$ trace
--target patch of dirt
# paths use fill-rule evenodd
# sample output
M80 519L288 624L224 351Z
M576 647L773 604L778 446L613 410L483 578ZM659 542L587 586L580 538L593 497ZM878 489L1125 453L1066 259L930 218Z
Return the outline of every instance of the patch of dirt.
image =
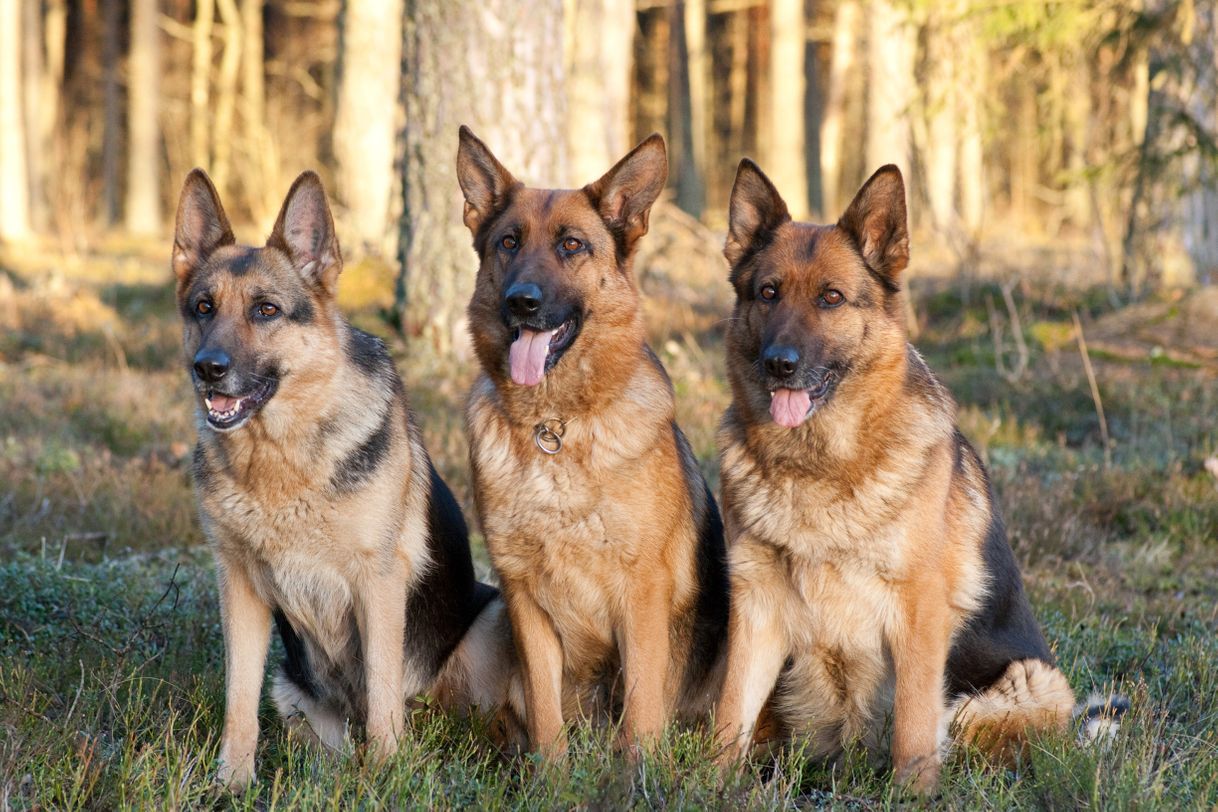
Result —
M1218 372L1218 287L1206 287L1186 293L1181 293L1169 300L1139 303L1102 317L1086 329L1086 338L1090 347L1122 360L1139 361L1161 359Z

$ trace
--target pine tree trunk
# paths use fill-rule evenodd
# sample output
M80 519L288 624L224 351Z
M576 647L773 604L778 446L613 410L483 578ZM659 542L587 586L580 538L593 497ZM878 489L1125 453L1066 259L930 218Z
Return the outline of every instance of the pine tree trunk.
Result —
M793 218L806 219L809 209L805 131L805 52L807 41L803 0L772 0L770 10L770 41L769 88L771 95L769 106L771 119L768 149L763 162L765 170L783 196Z
M41 94L45 70L43 52L41 0L20 0L23 4L22 51L22 75L23 117L27 166L29 215L33 231L42 231L47 225L46 175L47 142L43 140L41 128L43 100Z
M279 176L279 161L276 146L269 134L266 115L263 12L265 0L241 0L241 25L244 35L242 52L240 105L243 128L247 138L246 154L249 162L242 168L246 178L252 215L257 223L269 227L269 220L274 217L281 200L283 183Z
M700 217L705 206L706 138L706 131L710 78L710 68L706 45L706 31L707 13L705 0L679 0L674 5L674 35L670 42L670 74L675 80L671 86L670 106L672 165L675 170L676 201L679 207L695 217Z
M390 249L390 210L394 184L393 171L397 136L401 75L403 0L346 0L341 24L340 62L334 140L334 152L338 167L336 192L346 209L346 226L368 252L380 254Z
M13 0L0 1L0 180L0 240L18 240L27 238L31 232L24 118L22 98L22 55L21 42L22 20L22 4Z
M868 175L883 164L896 164L906 176L906 184L910 183L911 155L911 136L909 116L913 95L915 44L913 28L904 9L887 0L873 0L869 12L868 70L869 74L866 152L868 165L865 171Z
M842 213L847 201L843 199L841 191L843 178L842 156L845 144L843 139L846 121L846 105L849 77L855 69L859 6L855 0L841 0L835 13L832 37L827 96L821 123L820 142L820 157L823 207L826 218L831 219Z
M924 151L927 198L934 228L944 233L952 231L956 223L955 197L957 170L957 81L963 77L955 66L958 44L953 28L954 20L948 19L942 8L933 13L928 28L927 79L922 93L926 109L928 142Z
M217 0L217 5L223 25L223 47L216 84L216 99L212 125L216 133L227 134L213 139L212 179L222 194L227 193L232 164L234 126L242 47L242 28L240 14L236 0Z
M103 131L101 161L102 165L102 220L108 227L118 223L121 215L120 177L123 110L119 76L121 53L121 16L122 8L120 0L101 0L103 22L102 51L103 86Z
M402 141L403 199L399 246L402 271L397 288L397 309L403 331L432 343L441 353L468 351L465 313L478 263L462 218L463 200L455 175L458 126L467 123L519 180L535 186L562 186L570 183L565 145L566 108L562 42L563 26L562 0L448 0L440 4L429 0L407 0L403 52L406 118Z
M567 93L567 143L572 181L576 183L584 183L598 178L632 146L630 134L630 99L633 70L632 57L636 24L633 3L620 0L565 0L565 54Z
M983 224L986 203L984 153L982 126L983 101L987 93L987 69L988 58L975 23L966 27L961 46L963 57L961 63L968 80L958 85L957 103L960 119L959 183L960 187L960 218L969 238L976 241Z
M160 231L160 183L161 151L159 121L161 63L157 0L135 0L132 5L131 38L128 77L128 134L126 206L126 227L133 234L151 235Z
M215 0L196 0L196 16L193 31L193 53L190 98L191 115L190 120L191 146L191 159L196 166L210 168L211 149L209 136L212 124L210 108L210 78L212 58L212 31L214 23Z

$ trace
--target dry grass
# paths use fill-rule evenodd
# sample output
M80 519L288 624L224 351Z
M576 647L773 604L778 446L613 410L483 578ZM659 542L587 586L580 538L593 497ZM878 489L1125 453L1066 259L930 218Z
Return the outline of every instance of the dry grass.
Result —
M638 807L777 806L889 807L900 800L885 776L854 755L835 766L806 764L796 751L718 784L704 765L708 744L699 734L676 734L653 760L634 771L608 754L603 735L581 730L569 771L557 776L499 757L478 729L430 713L416 719L412 745L385 771L315 759L291 747L268 712L258 795L236 802L218 795L209 783L221 711L221 657L209 559L200 542L186 464L193 431L164 247L115 244L99 257L67 261L50 253L0 257L0 548L7 563L0 565L0 809L199 805L314 806ZM1172 336L1174 314L1198 312L1189 298L1138 305L1157 319L1153 326L1121 332L1132 311L1114 310L1105 291L1068 291L1024 284L1014 290L1031 355L1025 375L1011 383L998 374L985 298L996 290L975 280L914 282L920 346L961 402L960 422L990 464L1034 601L1067 671L1079 686L1114 686L1135 698L1135 712L1115 746L1104 752L1081 750L1063 739L1044 742L1016 776L980 766L966 753L949 767L941 804L952 808L1208 807L1218 803L1218 727L1212 698L1218 691L1218 482L1204 464L1218 449L1218 387L1204 347L1156 352L1153 337ZM731 296L713 247L681 242L689 256L660 251L642 261L652 344L674 378L682 425L714 483L714 429L728 398L720 347ZM395 351L436 463L467 509L471 508L460 405L473 368L395 344ZM343 301L360 325L386 333L378 314L386 303L385 267L352 268ZM1097 346L1120 344L1121 351L1092 353L1112 440L1106 467L1096 413L1069 325L1076 309Z

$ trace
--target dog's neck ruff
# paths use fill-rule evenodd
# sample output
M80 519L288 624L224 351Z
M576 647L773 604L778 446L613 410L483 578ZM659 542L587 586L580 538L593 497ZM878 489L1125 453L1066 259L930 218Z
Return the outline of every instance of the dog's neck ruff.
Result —
M534 437L535 443L542 453L553 456L561 452L567 421L559 418L549 418L542 421L535 426Z

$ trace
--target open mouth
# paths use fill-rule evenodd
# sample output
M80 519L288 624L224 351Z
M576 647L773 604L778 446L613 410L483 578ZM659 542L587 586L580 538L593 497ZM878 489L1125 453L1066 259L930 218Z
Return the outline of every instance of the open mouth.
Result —
M277 382L272 379L259 384L255 390L247 394L238 396L225 394L209 389L204 398L208 424L216 430L227 431L235 429L242 425L251 417L270 399L277 387Z
M825 370L811 388L795 389L779 387L771 390L770 414L775 423L786 428L795 428L802 424L830 394L838 378L832 370Z
M578 332L579 325L576 318L570 318L552 330L539 330L523 325L516 328L509 352L509 367L512 380L518 385L534 386L540 383L546 373L552 369L562 355L572 344Z

